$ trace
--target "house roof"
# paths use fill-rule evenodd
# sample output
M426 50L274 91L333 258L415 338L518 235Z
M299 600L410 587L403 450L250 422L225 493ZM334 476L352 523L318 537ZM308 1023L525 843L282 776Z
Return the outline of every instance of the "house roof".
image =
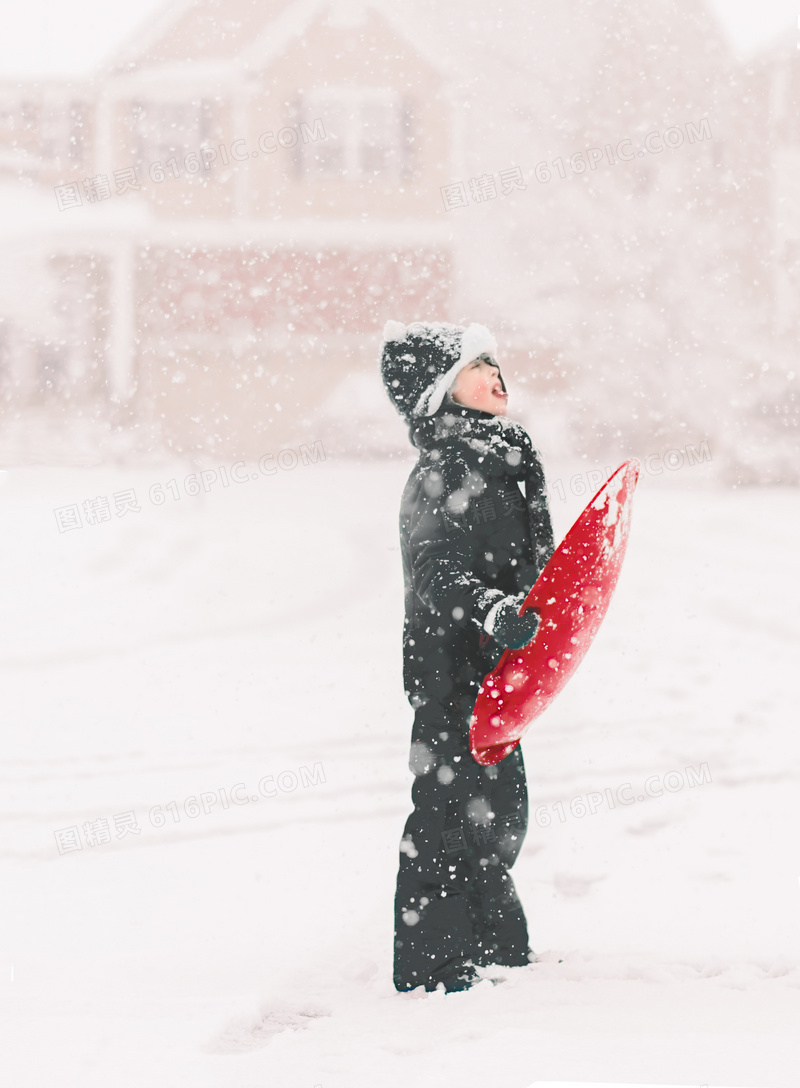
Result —
M277 57L319 17L335 28L358 27L370 12L376 12L429 64L437 69L445 68L443 53L424 37L410 34L405 21L397 16L396 4L382 0L172 0L158 15L148 20L134 37L113 57L104 74L109 75L162 66L174 67L184 63L223 62L246 69L261 67Z
M232 59L285 9L292 6L292 0L166 0L164 8L145 22L140 29L110 61L108 74L142 67L192 59Z
M617 82L617 61L626 51L634 57L628 67L642 66L641 81L658 95L671 85L680 100L681 88L704 78L708 84L730 58L717 20L704 0L652 0L647 12L624 0L563 0L558 4L530 5L530 0L496 0L491 4L460 0L170 0L165 0L164 12L149 21L112 62L105 75L175 70L185 65L198 73L209 65L227 66L238 75L265 69L288 50L317 19L334 26L352 26L356 35L363 15L378 14L420 59L442 75L468 129L487 138L490 130L507 130L507 145L523 146L512 134L515 120L523 120L540 134L575 112L580 116L590 112L600 84Z
M396 6L383 0L296 0L263 28L262 32L238 57L246 68L260 68L279 58L296 38L302 35L317 19L333 29L349 29L358 30L376 15L389 25L393 33L402 40L430 67L444 75L454 75L442 51L434 49L424 37L409 33L407 22L397 17Z

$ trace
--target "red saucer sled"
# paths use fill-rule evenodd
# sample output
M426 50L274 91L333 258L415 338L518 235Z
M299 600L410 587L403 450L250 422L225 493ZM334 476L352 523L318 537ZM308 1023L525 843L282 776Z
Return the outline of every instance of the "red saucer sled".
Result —
M551 557L520 609L520 614L535 606L542 618L534 639L520 650L505 650L496 667L485 677L477 697L470 724L470 748L477 763L488 766L502 761L517 745L532 721L546 709L579 665L599 629L616 586L628 539L633 494L639 475L639 461L633 458L623 463L594 496Z

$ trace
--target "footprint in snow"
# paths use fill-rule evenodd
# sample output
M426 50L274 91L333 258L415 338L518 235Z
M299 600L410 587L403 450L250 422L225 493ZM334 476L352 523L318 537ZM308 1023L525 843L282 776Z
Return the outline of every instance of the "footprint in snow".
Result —
M582 877L577 875L556 873L553 879L553 884L556 892L566 897L581 897L587 895L595 884L605 879L605 876L589 877Z
M207 1052L218 1053L240 1053L267 1045L277 1035L288 1030L295 1031L304 1029L314 1020L331 1015L330 1011L314 1005L304 1004L293 1007L276 1004L265 1004L260 1007L257 1013L239 1016L233 1020L204 1048Z

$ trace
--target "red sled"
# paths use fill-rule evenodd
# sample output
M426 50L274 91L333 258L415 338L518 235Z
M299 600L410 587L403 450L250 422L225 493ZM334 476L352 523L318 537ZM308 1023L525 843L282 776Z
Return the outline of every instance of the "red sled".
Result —
M519 614L534 606L542 617L535 638L520 650L506 649L495 668L486 676L478 693L470 723L470 748L475 761L484 766L496 764L506 757L516 746L534 719L540 715L558 694L579 665L599 629L616 586L628 539L633 495L639 473L639 460L629 459L616 470L588 504L552 556L523 603Z

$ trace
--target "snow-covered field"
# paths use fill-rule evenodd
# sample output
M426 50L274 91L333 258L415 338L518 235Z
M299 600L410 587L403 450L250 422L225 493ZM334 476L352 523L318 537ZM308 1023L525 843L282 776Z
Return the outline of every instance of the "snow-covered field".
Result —
M329 459L192 496L183 492L184 463L149 469L13 469L0 476L4 589L0 623L3 729L0 955L3 1083L16 1088L355 1088L359 1086L487 1085L522 1088L538 1080L793 1088L800 1082L800 867L798 683L800 493L790 490L715 491L698 467L640 481L625 569L604 627L573 682L522 742L531 790L531 827L514 874L541 962L463 994L396 994L391 983L392 903L399 840L409 805L408 739L412 717L401 681L402 576L397 540L398 497L413 460L364 465ZM59 533L54 509L134 488L141 510ZM568 494L552 508L559 540L586 500ZM181 497L153 505L149 488L175 478Z

